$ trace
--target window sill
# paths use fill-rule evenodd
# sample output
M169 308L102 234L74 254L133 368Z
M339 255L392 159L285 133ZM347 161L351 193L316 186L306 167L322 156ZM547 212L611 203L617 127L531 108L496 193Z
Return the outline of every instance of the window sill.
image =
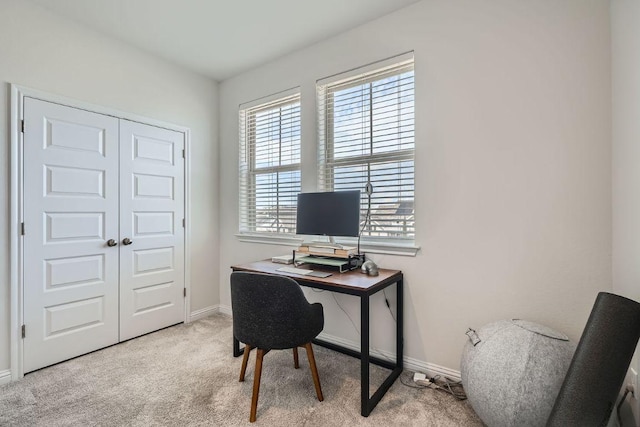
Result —
M421 248L412 243L405 242L379 241L371 241L361 240L360 247L361 251L365 253L371 253L391 255L415 257ZM303 238L297 236L285 235L271 235L243 233L239 233L235 235L238 241L248 243L256 243L296 247L303 243ZM338 240L338 243L354 246L358 242L354 239L345 240L343 241Z
M361 241L361 251L365 253L371 253L415 257L420 249L420 247L412 243L402 242L404 243L396 242L366 242Z
M302 243L302 239L296 236L286 235L255 234L249 233L238 233L235 235L240 242L252 243L271 244L275 245L292 246L297 247Z

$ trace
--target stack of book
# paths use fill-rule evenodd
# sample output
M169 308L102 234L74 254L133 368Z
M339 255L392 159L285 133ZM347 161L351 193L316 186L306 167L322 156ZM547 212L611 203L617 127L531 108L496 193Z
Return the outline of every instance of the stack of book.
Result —
M352 247L342 246L342 248L337 248L329 246L315 245L306 245L302 244L297 250L300 254L330 257L343 258L349 258L349 256L354 254L358 251L356 247Z

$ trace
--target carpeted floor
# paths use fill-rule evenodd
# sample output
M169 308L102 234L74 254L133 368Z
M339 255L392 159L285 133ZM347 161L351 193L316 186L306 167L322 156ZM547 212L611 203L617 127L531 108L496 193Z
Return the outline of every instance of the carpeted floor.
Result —
M251 355L245 383L237 382L242 358L233 358L231 352L232 321L228 316L217 315L186 325L178 325L26 375L23 380L0 387L0 426L138 426L161 425L184 426L225 426L248 425L255 355ZM279 426L355 426L364 425L387 426L483 426L468 404L438 390L410 388L397 380L368 418L360 417L359 360L320 347L314 346L325 402L317 401L305 353L300 352L300 369L294 369L291 351L273 351L265 356L256 425ZM378 385L386 371L375 366L371 373L371 383ZM405 372L402 378L409 382L411 373Z

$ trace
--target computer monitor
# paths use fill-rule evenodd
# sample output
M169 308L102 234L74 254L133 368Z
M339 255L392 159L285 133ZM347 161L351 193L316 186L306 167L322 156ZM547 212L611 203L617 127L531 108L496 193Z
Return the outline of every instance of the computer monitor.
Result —
M333 236L343 236L358 237L360 224L360 190L305 193L298 194L297 203L296 233L306 235L321 235L330 237L330 242L334 243Z

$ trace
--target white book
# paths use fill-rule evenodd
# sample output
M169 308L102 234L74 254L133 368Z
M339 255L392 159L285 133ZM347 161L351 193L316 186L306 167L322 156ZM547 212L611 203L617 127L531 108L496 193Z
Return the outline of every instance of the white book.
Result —
M289 255L275 256L271 258L272 263L288 264L292 264L293 262L293 256L294 255L290 254Z
M334 254L334 248L330 247L322 246L309 246L309 252L312 252L326 254Z

